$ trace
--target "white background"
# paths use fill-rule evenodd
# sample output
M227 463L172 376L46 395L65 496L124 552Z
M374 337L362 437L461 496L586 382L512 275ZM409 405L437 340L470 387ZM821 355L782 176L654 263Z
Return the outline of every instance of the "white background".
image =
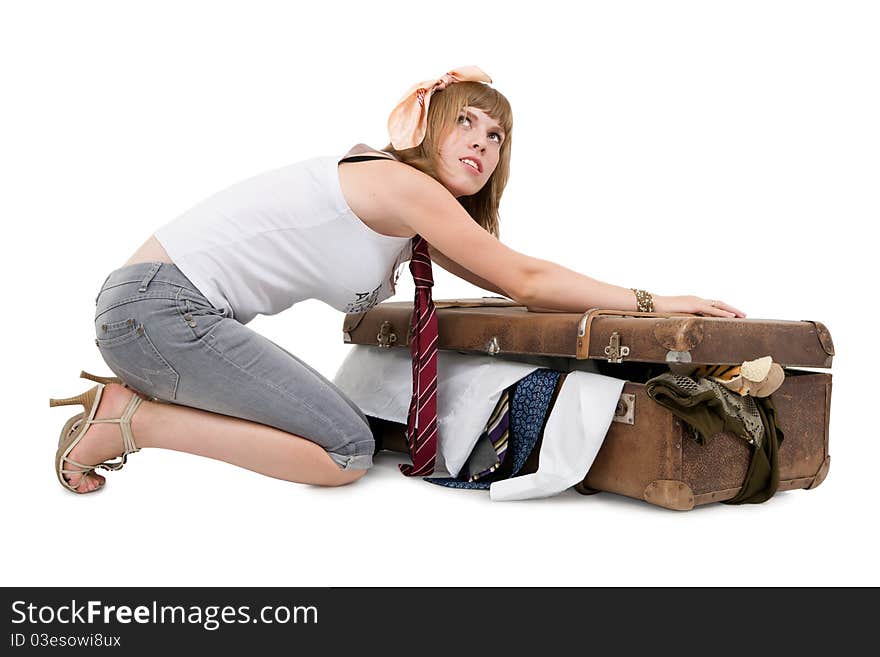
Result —
M2 554L0 576L4 585L878 585L875 542L878 471L875 356L877 351L876 236L880 139L878 14L869 2L379 2L80 2L8 2L0 9L2 218L5 231L2 264L4 307ZM446 489L399 475L396 455L381 454L369 475L351 487L327 489L288 483L176 451L143 450L96 495L75 496L59 487L51 465L58 431L70 412L46 407L46 398L80 393L79 369L109 373L93 343L92 311L99 285L158 227L220 188L274 167L319 155L342 153L358 141L384 147L387 114L410 85L466 63L482 67L515 108L512 173L502 206L502 240L515 249L619 285L723 299L755 318L812 319L826 323L836 343L829 477L817 490L781 493L764 505L734 507L718 504L681 514L611 494L583 497L573 492L531 502L491 503L487 492ZM332 378L350 348L342 343L342 314L314 300L250 324ZM484 292L438 271L434 298L480 295ZM413 289L405 272L395 300L410 300Z

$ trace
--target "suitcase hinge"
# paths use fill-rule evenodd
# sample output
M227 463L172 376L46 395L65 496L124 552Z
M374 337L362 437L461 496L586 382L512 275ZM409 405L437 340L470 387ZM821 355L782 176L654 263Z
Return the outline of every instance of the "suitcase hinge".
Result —
M609 346L605 347L604 352L608 358L607 359L608 362L621 363L625 356L629 355L630 351L629 347L620 345L620 334L615 330L610 337Z
M381 326L377 338L378 346L385 348L391 347L398 340L397 335L389 321L384 321Z

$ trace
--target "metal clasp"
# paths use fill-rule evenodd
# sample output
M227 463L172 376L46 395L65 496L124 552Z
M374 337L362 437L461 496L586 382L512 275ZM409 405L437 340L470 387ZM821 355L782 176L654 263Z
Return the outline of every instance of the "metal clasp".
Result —
M611 334L609 345L605 347L604 352L607 357L607 362L620 363L625 356L629 355L630 351L629 347L620 345L620 334L616 331Z
M612 420L611 421L630 425L634 424L635 402L635 395L625 393L620 395Z
M666 362L673 363L691 363L692 361L691 355L689 351L674 351L672 350L667 352L666 357Z
M384 321L380 327L380 331L377 335L378 346L385 348L389 348L397 341L398 337L391 324L389 321Z
M493 356L497 355L501 351L500 342L497 336L493 336L488 344L487 351L488 355Z

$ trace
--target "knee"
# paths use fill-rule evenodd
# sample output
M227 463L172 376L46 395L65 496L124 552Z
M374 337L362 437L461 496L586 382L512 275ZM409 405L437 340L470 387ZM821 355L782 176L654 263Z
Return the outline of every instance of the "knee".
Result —
M350 470L340 470L332 475L329 480L322 485L335 487L350 484L356 481L362 477L367 473L367 470L359 470L354 469Z
M375 441L369 427L359 426L356 431L351 432L344 437L332 448L327 450L329 456L340 469L345 472L359 471L363 472L372 467L375 450Z

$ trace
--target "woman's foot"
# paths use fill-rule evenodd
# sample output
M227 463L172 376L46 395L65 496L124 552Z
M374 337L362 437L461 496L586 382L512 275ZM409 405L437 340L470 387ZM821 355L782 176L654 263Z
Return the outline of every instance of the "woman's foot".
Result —
M124 450L123 439L119 423L100 423L89 426L85 434L71 452L69 458L81 464L97 464L121 456ZM119 384L109 384L104 387L99 405L94 419L115 418L122 416L129 401L135 392ZM80 492L89 492L103 485L105 478L94 471L84 476L77 474L64 475L68 482ZM75 469L74 465L67 463L65 469Z

